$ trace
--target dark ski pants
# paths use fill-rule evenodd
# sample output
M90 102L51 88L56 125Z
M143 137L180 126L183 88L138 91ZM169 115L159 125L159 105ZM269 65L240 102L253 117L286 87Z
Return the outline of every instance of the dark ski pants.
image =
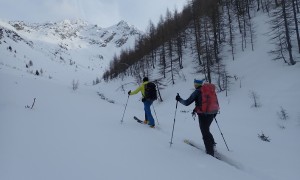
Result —
M151 112L151 109L150 108L153 102L154 101L148 100L146 100L142 103L144 103L144 108L146 121L147 119L149 122L148 124L151 126L155 126L155 122Z
M199 124L203 139L206 150L206 153L210 155L214 156L214 148L215 142L213 136L210 131L210 126L215 116L214 114L210 115L200 114L198 114Z

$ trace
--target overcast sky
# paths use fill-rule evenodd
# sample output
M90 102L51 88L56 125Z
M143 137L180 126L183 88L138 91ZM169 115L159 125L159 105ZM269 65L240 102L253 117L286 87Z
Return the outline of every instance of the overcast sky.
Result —
M97 24L101 27L108 27L117 23L122 20L123 20L143 31L145 31L148 26L150 18L154 23L156 25L161 15L165 16L167 7L173 12L176 7L179 12L187 2L187 0L0 0L0 19L5 20L21 20L29 22L36 22L57 21L65 19L81 18L93 24Z

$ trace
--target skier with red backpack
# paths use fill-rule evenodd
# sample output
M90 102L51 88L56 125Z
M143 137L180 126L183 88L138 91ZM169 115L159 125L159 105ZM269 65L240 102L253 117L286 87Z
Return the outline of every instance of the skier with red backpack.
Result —
M185 100L182 99L178 93L175 100L188 107L191 103L195 102L195 108L193 111L193 115L196 113L198 116L200 129L202 134L203 139L206 150L206 153L212 156L214 156L214 147L216 144L214 140L213 136L210 131L210 126L212 122L219 110L219 106L217 98L215 91L215 86L212 84L208 83L204 83L203 84L204 80L196 80L195 78L194 83L195 91L191 94L189 98Z

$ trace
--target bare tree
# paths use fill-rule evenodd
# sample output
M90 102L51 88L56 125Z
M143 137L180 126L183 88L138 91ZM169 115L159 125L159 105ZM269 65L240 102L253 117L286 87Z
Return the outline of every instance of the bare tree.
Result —
M286 109L284 109L281 105L280 110L281 111L277 112L277 114L279 118L280 119L285 121L289 119L289 116Z
M199 1L195 0L192 0L191 5L192 9L193 21L194 33L195 37L195 41L197 56L198 62L200 66L202 64L201 55L201 50L200 46L201 42L200 34L201 30L200 29L201 25L199 24L200 22L198 13L199 11Z
M154 25L152 21L150 19L149 24L149 41L150 45L151 55L152 68L155 68L155 65L154 67L156 60L156 48L157 48L155 44L155 38L156 30Z
M235 58L235 46L234 42L235 40L235 36L234 31L235 31L233 23L232 6L230 2L230 0L226 0L225 5L226 5L228 26L229 30L229 42L228 42L231 48L231 53L233 61Z
M79 81L77 80L78 81L73 80L72 83L72 88L74 91L78 89L79 85Z
M211 53L209 46L209 33L208 29L207 20L204 20L204 29L205 45L205 58L206 56L205 61L206 59L205 66L205 75L208 75L206 76L205 76L209 83L213 82L211 80L211 69L210 71L211 65L211 61L212 63L211 56L212 58Z
M253 105L251 106L257 108L261 107L261 105L259 101L259 97L257 93L255 91L251 91L249 95L249 96L253 101Z
M179 15L177 10L175 9L174 15L175 31L175 36L176 34L175 38L176 38L175 42L176 50L175 50L177 54L179 67L181 69L183 68L182 61L183 52L182 47L183 42L182 40L182 36L180 24L180 15Z
M293 13L294 19L295 28L297 39L298 47L298 51L300 54L300 38L298 25L298 21L296 9L296 4L294 0L292 0Z
M288 21L289 15L286 10L287 10L286 6L287 4L288 3L284 0L281 1L283 17L285 30L286 38L287 48L289 56L290 64L293 65L297 63L295 62L292 54L292 50L290 31L290 26Z
M291 37L292 27L291 21L292 23L292 16L291 12L294 12L291 10L291 4L284 0L281 0L281 2L278 7L273 10L272 14L272 18L270 22L272 26L271 33L272 40L273 40L275 45L275 49L270 52L275 56L273 60L282 59L287 63L293 66L296 62L295 63L292 50Z

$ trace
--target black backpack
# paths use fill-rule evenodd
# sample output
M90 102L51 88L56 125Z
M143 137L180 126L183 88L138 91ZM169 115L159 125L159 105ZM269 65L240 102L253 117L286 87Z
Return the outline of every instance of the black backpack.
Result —
M156 85L152 82L147 82L149 83L145 84L145 99L154 100L152 101L157 100L157 92Z

